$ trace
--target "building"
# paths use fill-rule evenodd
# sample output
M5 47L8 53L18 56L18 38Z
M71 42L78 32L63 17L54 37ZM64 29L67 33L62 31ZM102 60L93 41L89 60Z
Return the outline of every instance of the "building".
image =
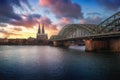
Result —
M48 40L48 37L46 33L45 32L44 28L44 24L42 24L42 30L39 24L38 31L36 38L38 41L44 41Z
M8 43L9 40L6 38L0 38L0 45L4 45L4 44Z
M5 39L1 38L0 39L0 45L47 45L48 43L48 37L46 33L45 32L44 25L42 25L42 30L39 24L38 30L38 34L37 32L36 38L29 37L28 39L11 39L3 38Z

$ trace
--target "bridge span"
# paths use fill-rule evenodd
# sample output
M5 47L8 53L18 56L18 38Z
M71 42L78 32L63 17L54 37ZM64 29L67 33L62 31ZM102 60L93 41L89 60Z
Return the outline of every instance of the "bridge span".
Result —
M52 37L48 40L53 43L51 44L55 46L60 46L69 47L71 45L85 45L86 49L86 51L100 51L104 50L116 52L120 52L120 12L119 12L117 13L116 13L99 24L98 25L90 24L69 24L63 27L60 32L56 35L50 36Z

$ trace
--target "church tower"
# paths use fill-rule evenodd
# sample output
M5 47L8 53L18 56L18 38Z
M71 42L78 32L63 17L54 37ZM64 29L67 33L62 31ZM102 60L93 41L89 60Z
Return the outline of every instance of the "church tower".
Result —
M41 33L40 28L40 23L38 29L38 34L40 34Z
M45 34L44 27L44 23L42 26L42 34Z
M40 24L39 23L38 30L37 37L35 38L39 39L39 35L41 34Z
M38 30L38 31L36 39L39 40L43 41L48 40L48 37L46 33L45 34L44 24L42 24L42 31L39 23Z

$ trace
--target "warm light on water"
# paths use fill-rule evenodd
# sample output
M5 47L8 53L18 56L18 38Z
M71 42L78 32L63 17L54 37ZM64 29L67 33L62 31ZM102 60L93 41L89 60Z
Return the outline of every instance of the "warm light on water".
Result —
M44 46L0 46L0 80L111 80L109 79L115 80L118 78L119 80L120 72L120 55L118 54L112 54L106 53L108 54L98 53L87 53L78 49L77 50L72 48L66 49L56 47Z

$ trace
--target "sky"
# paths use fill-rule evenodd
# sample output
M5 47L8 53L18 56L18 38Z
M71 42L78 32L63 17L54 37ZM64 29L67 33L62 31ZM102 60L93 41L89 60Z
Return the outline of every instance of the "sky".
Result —
M49 38L52 35L57 35L58 33L65 25L70 24L96 24L96 25L100 23L104 20L120 10L120 1L118 0L0 0L0 38L27 38L32 37L36 38L36 36L38 29L38 25L42 26L43 23L45 27L45 31L48 35Z

